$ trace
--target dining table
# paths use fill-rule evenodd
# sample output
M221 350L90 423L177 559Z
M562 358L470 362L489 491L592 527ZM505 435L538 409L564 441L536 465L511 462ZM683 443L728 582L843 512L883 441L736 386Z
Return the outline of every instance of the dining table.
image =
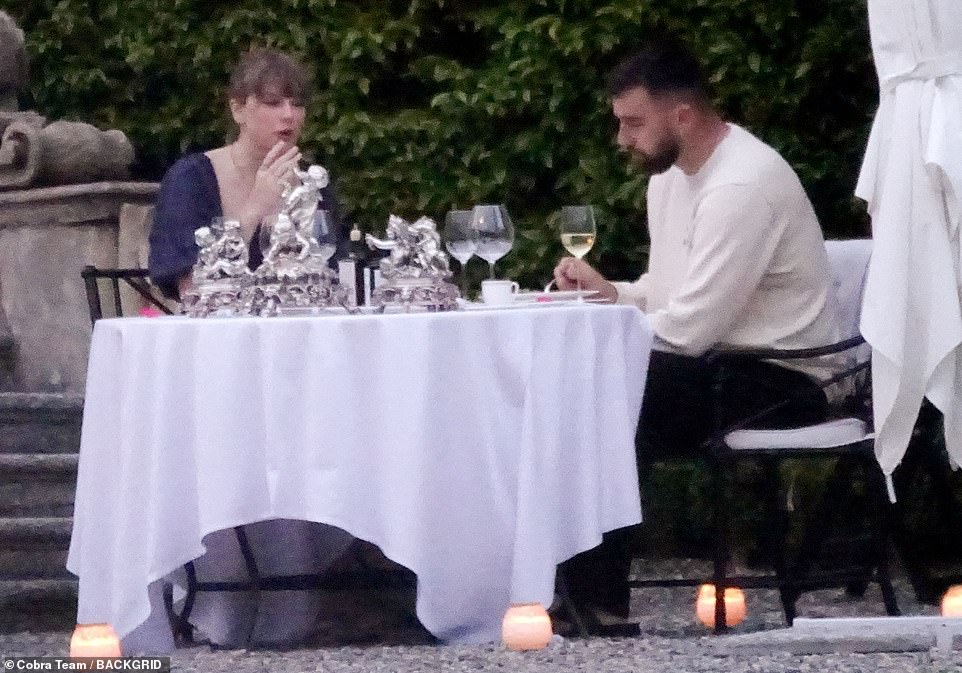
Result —
M79 578L78 623L110 623L128 650L168 652L174 645L162 598L166 584L177 601L183 597L183 565L192 560L207 577L231 578L242 570L231 529L244 526L263 572L322 572L357 538L375 544L386 557L415 573L417 583L416 614L426 629L444 643L498 642L505 610L515 603L553 603L557 564L600 543L603 533L642 521L634 443L653 336L646 316L635 307L571 301L520 301L500 308L474 304L457 311L264 317L151 317L99 319L90 348L72 536L66 567ZM310 627L291 614L313 619L311 592L284 591L259 596L257 637L270 643L303 636ZM246 594L199 595L194 624L214 642L231 645Z

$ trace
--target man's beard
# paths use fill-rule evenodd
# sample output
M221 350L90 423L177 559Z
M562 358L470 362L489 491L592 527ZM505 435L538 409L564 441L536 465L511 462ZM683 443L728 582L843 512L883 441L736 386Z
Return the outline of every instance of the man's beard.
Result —
M642 168L652 174L659 174L663 173L673 166L680 154L680 147L678 141L673 138L667 138L653 154L638 152L636 156L639 158Z

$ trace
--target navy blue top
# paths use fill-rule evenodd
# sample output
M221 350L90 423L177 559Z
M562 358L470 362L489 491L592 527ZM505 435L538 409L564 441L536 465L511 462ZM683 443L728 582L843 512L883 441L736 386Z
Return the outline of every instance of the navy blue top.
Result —
M150 249L148 264L150 278L166 297L179 299L177 281L191 271L198 254L194 233L197 228L210 225L212 218L222 216L223 212L217 179L209 158L203 152L183 156L169 169L162 179L149 238ZM323 208L329 211L337 236L338 251L331 259L332 266L344 254L348 239L336 196L329 185L321 191ZM262 262L262 252L257 244L259 231L255 231L249 247L249 266L253 270Z

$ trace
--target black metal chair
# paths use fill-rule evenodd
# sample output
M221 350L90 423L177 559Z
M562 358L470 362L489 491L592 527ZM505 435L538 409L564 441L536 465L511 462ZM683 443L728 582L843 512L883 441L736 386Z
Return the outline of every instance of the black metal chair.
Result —
M847 368L821 386L849 385L843 402L835 405L839 417L812 427L765 430L750 429L758 420L790 403L786 400L774 400L770 408L725 428L716 421L717 433L706 442L705 458L710 476L710 498L712 506L711 538L713 570L708 577L632 580L631 587L716 585L715 631L726 631L725 587L778 588L786 620L790 626L796 615L795 602L803 591L840 585L859 592L870 582L878 583L888 615L899 613L889 573L888 556L891 508L884 479L874 455L871 421L870 351L857 331L863 283L871 248L871 241L828 241L827 246L844 326L851 336L833 345L793 351L768 349L716 351L711 355L719 364L715 389L717 396L726 389L725 378L737 375L735 365L749 361L785 361L829 355L850 354ZM758 463L765 478L765 503L776 519L767 529L768 549L772 555L773 574L732 576L729 538L737 467L746 460ZM790 509L780 488L781 467L786 459L833 460L822 497L806 516L797 553L790 559L787 553ZM844 537L840 542L849 548L846 559L835 559L832 567L818 568L816 562L827 547L830 529L841 511L851 508L853 491L858 490L854 478L860 471L868 504L862 510L872 522L864 535ZM640 465L644 485L652 465Z
M158 295L157 291L149 283L147 269L123 268L101 269L87 264L81 272L85 287L92 324L104 316L101 294L105 285L108 290L115 316L119 317L126 315L121 288L125 286L131 289L148 303L165 314L172 314L172 312Z
M248 649L255 647L254 638L258 620L259 595L263 592L290 591L332 591L348 589L395 588L407 588L415 582L413 573L405 568L392 563L389 567L375 567L367 561L363 555L358 553L359 541L355 540L354 553L349 554L348 562L341 567L327 570L319 574L313 573L274 575L265 575L261 573L244 525L232 528L244 563L247 579L219 581L206 581L198 579L198 575L194 562L187 562L183 567L186 580L186 594L179 614L175 609L172 584L165 584L163 596L169 622L176 641L190 644L195 642L194 633L196 628L190 620L198 593L209 592L241 592L250 594L254 606L245 640ZM411 612L409 619L416 621L417 617Z

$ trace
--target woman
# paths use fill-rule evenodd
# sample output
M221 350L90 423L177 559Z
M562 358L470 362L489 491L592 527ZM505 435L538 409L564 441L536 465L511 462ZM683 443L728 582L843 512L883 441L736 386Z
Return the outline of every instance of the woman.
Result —
M177 299L191 286L191 271L198 254L193 232L198 228L209 225L213 217L237 219L250 250L250 268L256 268L262 260L257 234L261 221L279 211L284 189L297 180L294 170L302 156L297 144L305 119L305 106L310 79L306 68L286 54L271 49L252 49L243 55L231 75L228 92L230 113L237 128L236 140L223 147L183 157L170 168L162 180L150 240L149 270L151 278L166 296ZM329 211L338 233L342 233L336 200L328 187L322 190L323 207Z

